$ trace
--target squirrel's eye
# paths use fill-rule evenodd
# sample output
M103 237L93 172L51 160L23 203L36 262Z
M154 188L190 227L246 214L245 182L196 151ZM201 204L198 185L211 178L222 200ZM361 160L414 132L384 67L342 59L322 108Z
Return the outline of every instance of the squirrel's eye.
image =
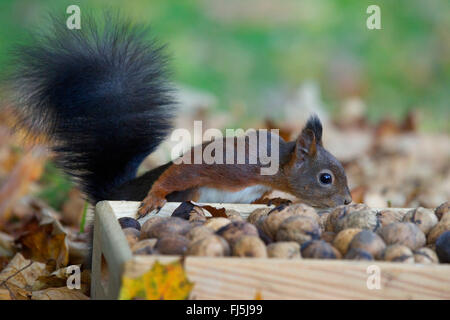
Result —
M331 184L332 182L332 178L331 174L327 173L322 173L319 178L321 183L324 184Z

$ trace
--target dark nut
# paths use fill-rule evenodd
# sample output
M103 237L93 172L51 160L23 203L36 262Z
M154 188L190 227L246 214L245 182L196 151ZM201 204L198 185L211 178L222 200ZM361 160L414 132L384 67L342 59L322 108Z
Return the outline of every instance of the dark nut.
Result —
M437 217L432 210L419 207L420 208L413 209L407 212L403 219L404 222L410 222L416 224L421 230L424 234L428 234L431 229L438 223Z
M447 216L450 216L449 214L445 214L447 215L443 216L436 226L430 231L427 237L427 241L430 245L431 244L435 243L438 238L445 232L450 230L450 219L447 219Z
M186 235L186 236L190 241L194 241L198 240L202 238L211 236L214 233L212 229L207 227L203 225L198 226L192 227Z
M147 234L147 230L153 230L153 225L162 221L167 220L170 218L158 216L152 216L149 218L142 224L140 238L141 239L151 238L152 237Z
M362 229L356 228L350 228L341 231L337 234L332 244L337 249L338 249L341 254L344 255L347 253L348 247L350 243L353 239L355 235L362 231Z
M289 218L284 220L281 224L276 235L276 241L295 241L301 245L306 242L311 240L315 240L320 238L321 232L318 222L308 217L300 216L292 216Z
M408 247L413 250L417 249L425 245L425 235L415 224L407 222L401 222L397 223L392 223L388 225L381 228L378 233L382 238L386 245L399 244L404 245Z
M232 249L233 253L233 256L244 257L254 257L267 258L267 252L266 247L264 243L260 238L256 236L251 236L245 235L241 237L235 244Z
M184 236L177 234L170 234L159 238L155 245L154 249L160 254L173 255L183 255L187 250L189 244L189 240Z
M348 205L342 205L337 207L327 216L327 220L325 224L325 230L328 231L338 232L342 230L335 230L335 228L340 220L347 216L350 213L356 211L369 209L368 205L362 204L352 204Z
M121 217L123 218L119 218L118 221L122 229L129 228L134 228L138 230L141 230L141 226L139 222L137 220L130 217Z
M450 212L450 201L447 201L443 203L435 209L435 213L439 220L441 220L442 217L449 212Z
M235 210L229 209L225 211L228 218L229 219L232 221L244 221L244 220L239 212Z
M260 217L265 216L273 209L269 208L258 208L251 212L249 216L248 215L247 220L249 223L256 224L257 221Z
M272 258L276 258L293 259L301 258L300 249L300 245L296 242L291 242L279 242L273 243L267 246L267 251L268 257Z
M442 233L436 241L436 252L438 256L441 263L450 263L450 231L445 231L447 232Z
M338 220L334 228L335 232L339 232L345 229L352 228L356 228L365 229L369 230L374 231L378 229L380 225L377 215L376 211L368 209L361 210L350 212L344 217Z
M378 259L382 254L386 247L386 246L382 238L373 232L368 230L363 230L354 236L348 247L349 250L354 249L359 249L364 250L370 253L374 257Z
M331 244L332 244L334 240L336 237L336 233L328 231L326 231L321 234L321 238L320 239L325 241Z
M306 258L319 259L340 259L341 255L337 249L332 246L328 243L322 240L315 240L304 243L301 247L301 253L302 257Z
M401 222L404 216L404 214L398 211L390 209L385 209L377 213L378 218L381 226L385 226L391 223L397 222Z
M226 240L219 236L215 235L209 235L211 236L201 238L189 244L187 252L187 255L200 256L215 257L230 256L230 248Z
M130 227L128 228L123 229L123 230L124 233L127 241L130 247L132 246L139 241L140 231L134 228Z
M152 254L154 250L153 250L155 245L158 240L158 239L153 238L151 239L147 239L141 240L133 245L130 250L136 255L145 255Z
M239 239L239 238L245 235L250 236L254 236L258 237L258 230L254 225L244 221L234 221L228 224L216 231L216 235L222 236L232 247Z
M396 262L409 263L414 263L414 255L411 249L408 247L404 245L398 244L395 244L388 246L385 250L383 254L383 259L386 261Z
M362 249L356 248L351 248L353 249L348 250L344 258L346 259L355 260L367 260L369 261L374 260L373 256L368 252Z
M232 222L231 221L231 220L221 217L214 217L216 218L212 218L208 219L204 226L209 228L215 232L224 226Z
M425 247L418 249L413 252L414 256L414 259L416 263L428 264L433 263L439 263L439 260L437 255L432 249Z

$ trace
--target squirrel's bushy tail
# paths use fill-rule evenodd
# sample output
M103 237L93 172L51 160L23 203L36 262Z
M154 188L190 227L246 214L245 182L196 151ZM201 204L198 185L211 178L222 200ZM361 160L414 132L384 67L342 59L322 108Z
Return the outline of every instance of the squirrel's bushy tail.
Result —
M166 78L165 56L161 53L162 48L147 38L147 29L133 26L127 21L117 16L106 15L103 24L94 23L93 19L83 15L82 30L69 30L63 20L54 20L53 27L43 35L35 36L31 44L23 45L15 49L15 59L17 67L14 72L13 83L16 98L14 104L22 123L33 131L42 132L52 140L57 164L66 172L75 178L91 202L107 199L113 190L125 182L135 177L137 168L143 159L157 147L170 130L174 104L171 87Z

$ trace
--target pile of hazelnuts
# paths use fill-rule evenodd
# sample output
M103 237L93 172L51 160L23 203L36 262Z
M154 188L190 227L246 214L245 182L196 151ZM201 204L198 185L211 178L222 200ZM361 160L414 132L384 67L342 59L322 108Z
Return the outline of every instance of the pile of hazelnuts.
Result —
M374 210L363 204L355 204L339 206L328 211L318 212L313 208L304 204L281 205L274 208L259 208L253 211L245 221L236 210L227 210L224 216L211 218L201 206L192 205L181 214L169 217L152 216L141 226L138 221L128 217L118 219L121 225L132 252L137 255L150 254L221 257L225 256L293 259L309 258L322 259L378 260L407 263L450 263L450 202L445 202L434 210L420 207L402 214L399 210Z

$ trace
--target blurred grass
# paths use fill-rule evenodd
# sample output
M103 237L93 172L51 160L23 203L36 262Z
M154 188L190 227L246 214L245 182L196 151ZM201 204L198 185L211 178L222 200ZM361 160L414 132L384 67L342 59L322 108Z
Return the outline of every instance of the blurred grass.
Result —
M64 15L66 6L77 3L83 11L91 10L96 14L101 14L103 8L117 8L135 21L152 25L154 33L161 41L168 43L168 50L172 57L171 67L176 81L211 92L218 97L220 109L225 110L240 103L247 107L247 117L275 114L272 97L274 93L290 94L305 80L312 79L319 83L327 106L333 111L347 98L356 95L368 104L370 118L375 120L383 116L401 117L411 108L422 109L425 128L449 131L450 35L450 2L446 0L402 0L368 1L364 0L326 1L274 1L201 0L197 1L158 0L109 1L103 0L76 1L72 0L1 0L0 7L0 64L8 64L7 52L14 42L26 39L26 29L45 28L45 16L48 12ZM365 25L367 16L366 9L369 4L378 4L381 8L382 30L368 30Z

